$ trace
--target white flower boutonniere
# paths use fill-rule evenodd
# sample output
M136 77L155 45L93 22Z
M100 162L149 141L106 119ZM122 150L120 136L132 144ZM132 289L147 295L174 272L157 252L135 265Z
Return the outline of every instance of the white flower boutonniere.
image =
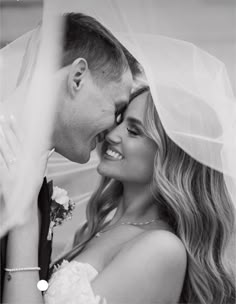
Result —
M47 240L51 240L52 236L53 228L57 226L62 224L65 221L72 218L72 212L75 208L75 203L69 198L68 193L67 191L56 186L54 187L53 188L52 183L49 184L52 188L51 202L50 223L49 229L47 237Z

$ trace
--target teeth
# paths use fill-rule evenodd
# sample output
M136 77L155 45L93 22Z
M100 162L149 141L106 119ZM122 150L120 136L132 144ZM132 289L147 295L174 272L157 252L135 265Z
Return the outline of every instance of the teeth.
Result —
M107 149L106 154L116 159L122 160L120 159L124 158L118 153L110 149Z

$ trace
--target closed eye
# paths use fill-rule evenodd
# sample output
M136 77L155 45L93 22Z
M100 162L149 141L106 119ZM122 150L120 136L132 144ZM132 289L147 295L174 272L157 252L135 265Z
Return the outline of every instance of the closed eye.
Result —
M140 135L140 132L134 129L127 127L127 129L128 133L132 135L132 136L136 136Z

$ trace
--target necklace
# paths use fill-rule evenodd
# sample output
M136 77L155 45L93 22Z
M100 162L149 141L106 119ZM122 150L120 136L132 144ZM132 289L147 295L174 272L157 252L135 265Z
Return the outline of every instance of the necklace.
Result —
M160 219L158 218L154 219L149 221L143 222L136 223L138 222L122 222L118 225L114 225L109 228L111 229L102 230L95 234L95 237L100 237L101 235L102 234L114 228L122 225L126 225L141 226L148 225Z

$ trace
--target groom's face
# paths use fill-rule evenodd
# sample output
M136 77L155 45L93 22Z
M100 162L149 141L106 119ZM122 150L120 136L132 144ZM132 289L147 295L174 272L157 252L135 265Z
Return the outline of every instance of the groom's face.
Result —
M74 97L67 106L65 115L66 119L63 132L64 134L64 140L63 151L58 151L62 154L74 162L84 163L88 161L90 157L90 152L95 149L97 142L102 140L107 130L113 126L115 121L116 116L128 103L133 82L131 73L128 69L118 82L113 81L107 82L102 85L96 82L90 72L87 73Z

